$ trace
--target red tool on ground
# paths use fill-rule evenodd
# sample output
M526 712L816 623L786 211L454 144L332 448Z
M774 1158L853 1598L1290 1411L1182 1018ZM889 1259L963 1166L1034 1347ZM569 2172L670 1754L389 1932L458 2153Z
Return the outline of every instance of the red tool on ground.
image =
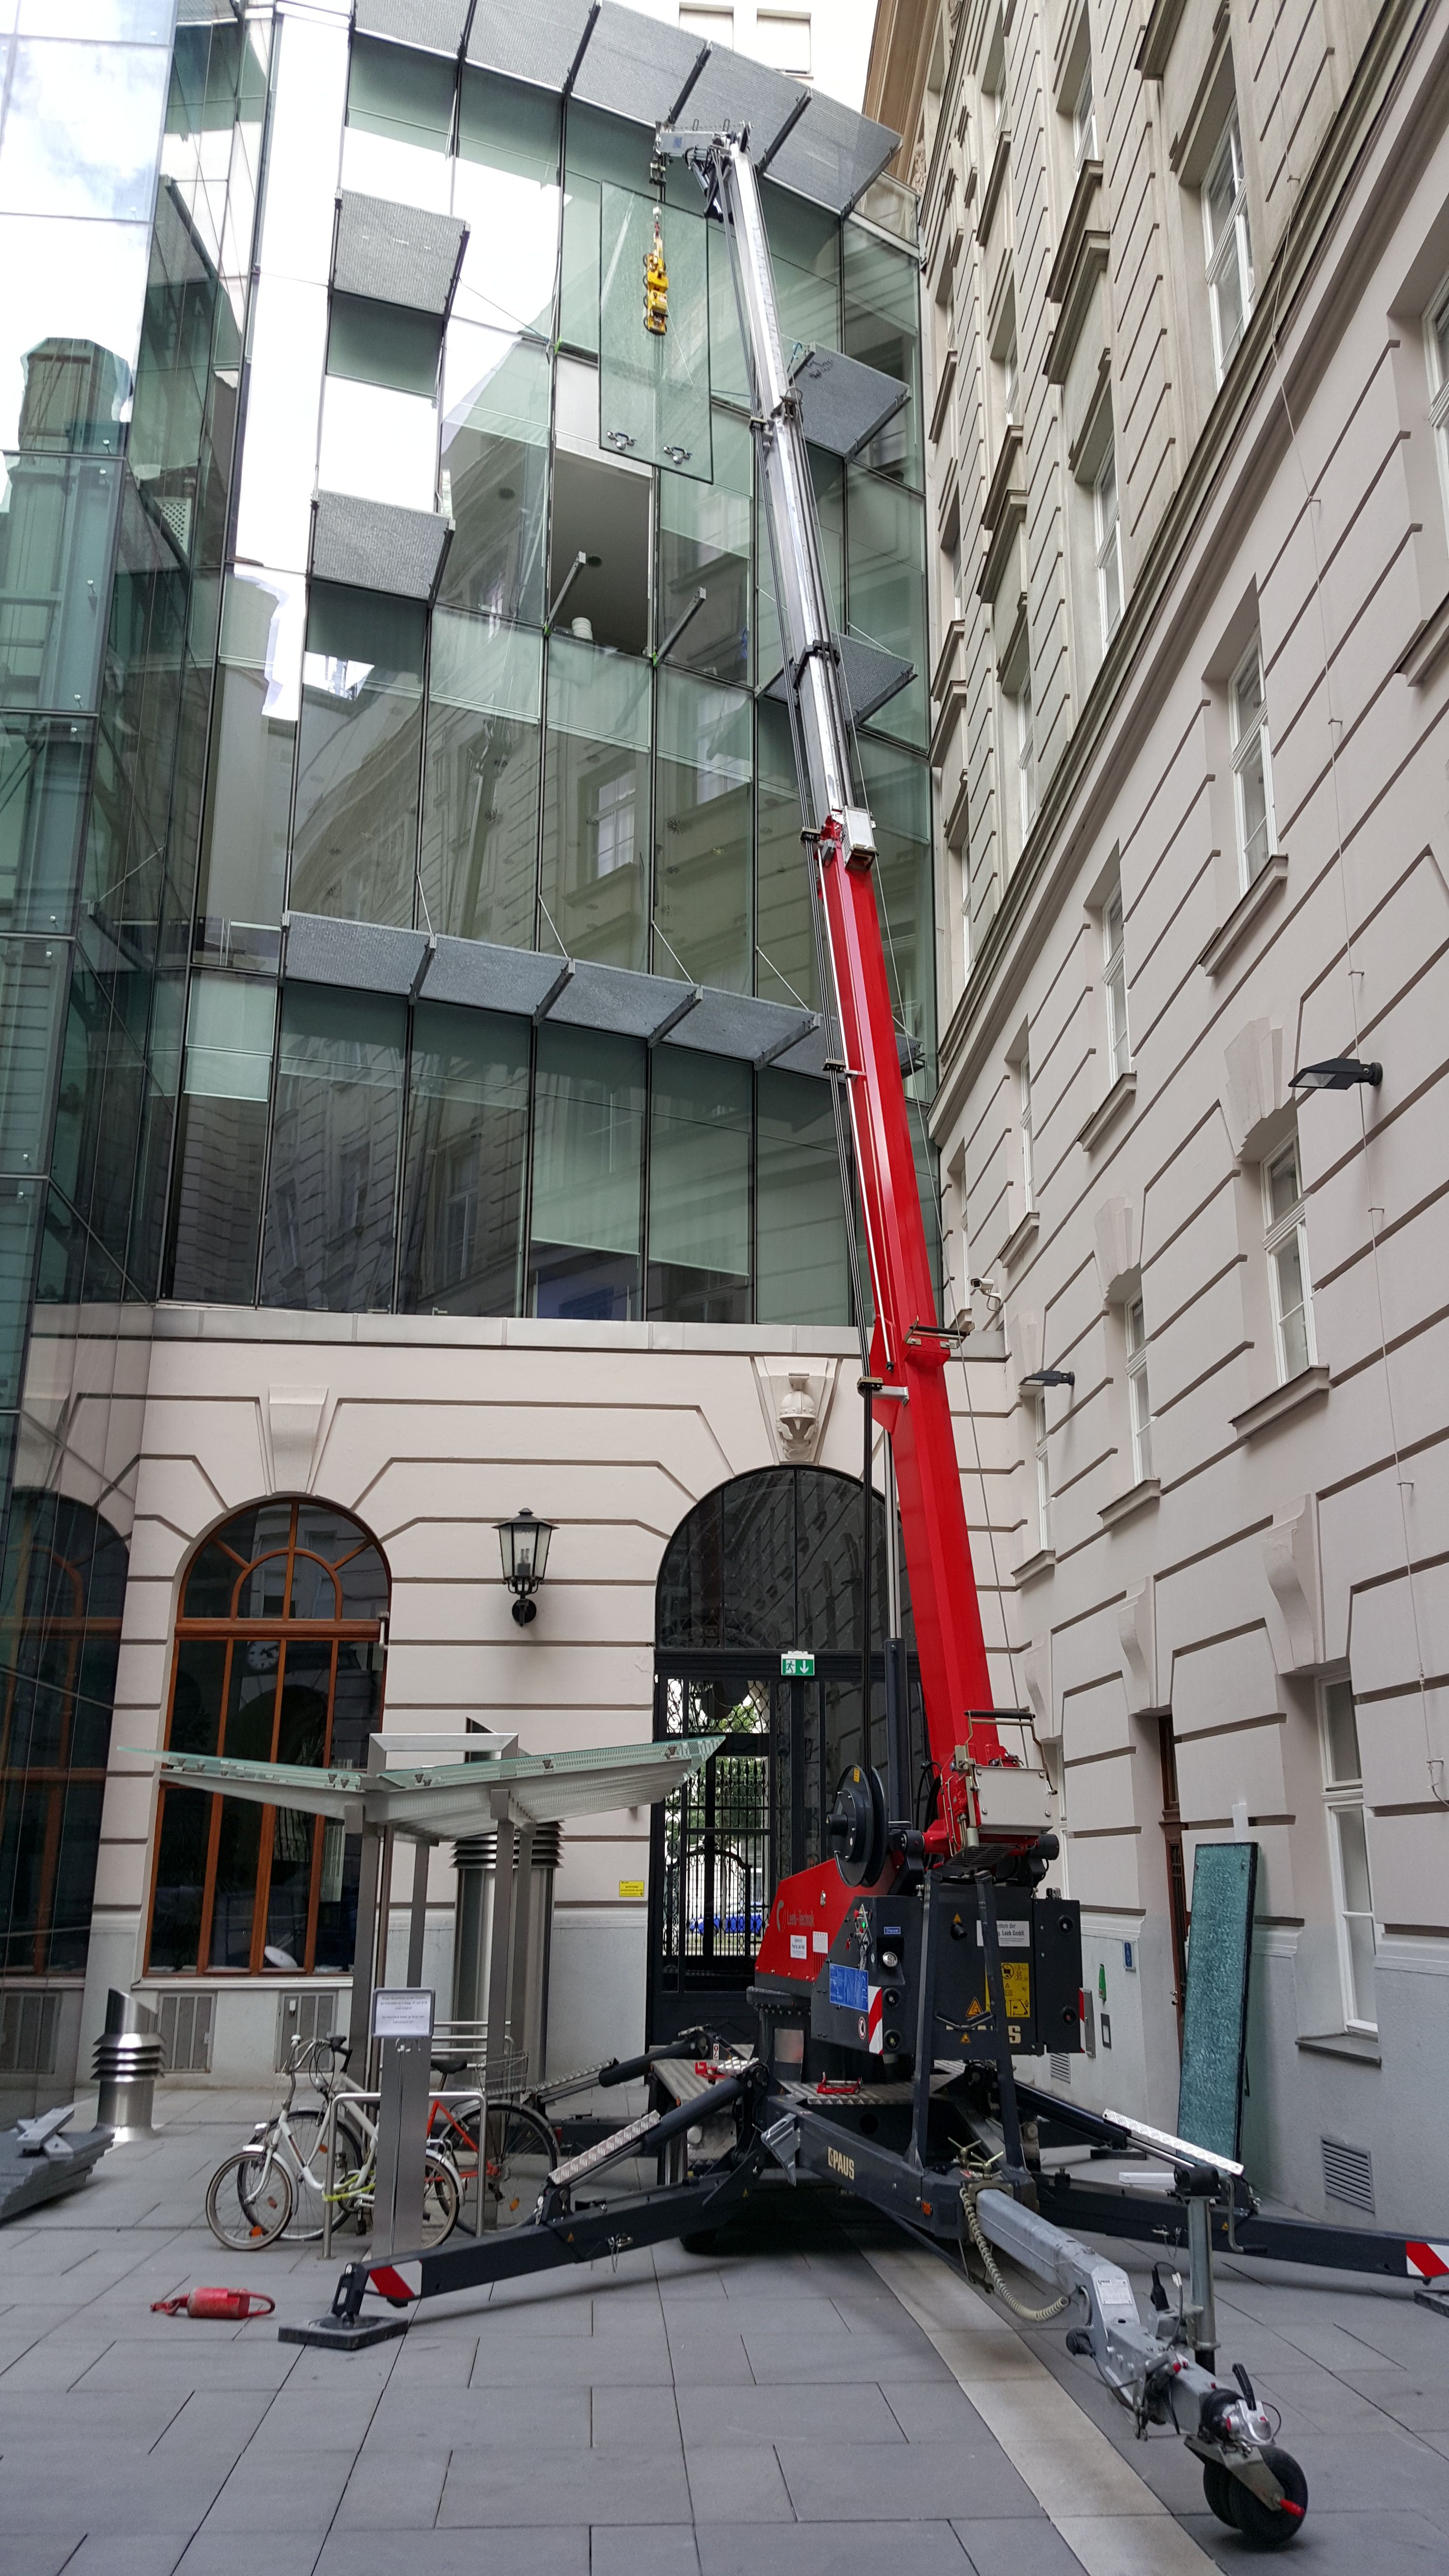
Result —
M245 2290L202 2286L152 2303L152 2313L218 2321L237 2322L274 2313L275 2302L264 2294Z

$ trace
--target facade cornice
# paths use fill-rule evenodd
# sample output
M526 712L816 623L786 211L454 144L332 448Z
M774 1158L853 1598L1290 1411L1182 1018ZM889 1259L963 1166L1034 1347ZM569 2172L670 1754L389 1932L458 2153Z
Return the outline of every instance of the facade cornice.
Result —
M1330 1372L1327 1365L1319 1364L1303 1370L1241 1413L1230 1417L1239 1441L1248 1440L1327 1395L1330 1387Z
M1135 1099L1137 1084L1136 1069L1128 1067L1115 1081L1104 1098L1078 1131L1077 1141L1090 1155Z
M948 414L950 400L957 372L958 354L953 344L946 351L943 358L940 377L929 423L928 434L933 445L939 443Z
M1240 482L1259 479L1290 438L1281 378L1308 378L1326 362L1321 337L1310 331L1283 356L1283 338L1300 320L1343 213L1352 171L1366 159L1437 13L1430 0L1388 0L1355 71L1347 96L1303 185L1296 212L1262 285L1249 328L1141 566L1112 645L1042 797L1030 840L978 949L967 982L941 1034L942 1077L928 1121L937 1139L947 1132L991 1043L1016 1002L1027 962L1023 932L1040 907L1051 901L1093 827L1095 805L1111 793L1111 778L1094 772L1126 704L1129 682L1142 702L1154 701L1171 677L1167 662L1156 658L1163 638L1183 631L1184 591L1212 577L1214 565L1189 560L1191 542L1205 527L1211 505L1224 496L1230 463L1237 462ZM1370 256L1374 231L1389 219L1387 208L1373 191L1353 215L1353 252Z
M1174 38L1187 0L1154 0L1135 58L1135 66L1145 79L1160 80L1165 70Z
M1098 278L1107 272L1111 240L1105 227L1090 220L1101 193L1102 166L1099 161L1083 161L1060 246L1046 289L1047 299L1060 305L1058 320L1048 342L1043 371L1048 382L1063 384L1090 307Z
M1197 962L1210 977L1214 977L1229 963L1260 916L1272 903L1286 882L1289 862L1286 853L1278 852L1268 858L1233 910L1202 949Z
M1004 120L997 136L990 168L985 182L976 235L978 245L984 245L989 235L994 217L1005 183L1010 157L1010 127Z

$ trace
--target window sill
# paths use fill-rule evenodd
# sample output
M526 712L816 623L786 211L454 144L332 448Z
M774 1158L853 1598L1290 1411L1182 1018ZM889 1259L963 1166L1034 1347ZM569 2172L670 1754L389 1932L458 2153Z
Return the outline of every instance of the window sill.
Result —
M1406 678L1411 686L1423 686L1449 648L1449 593L1436 609L1420 624L1396 667L1398 674Z
M1014 1267L1034 1243L1039 1230L1040 1219L1039 1210L1029 1209L1014 1231L1001 1246L998 1257L1007 1268Z
M1376 2066L1382 2063L1378 2033L1346 2031L1298 2037L1296 2043L1298 2050Z
M1327 1394L1330 1384L1330 1371L1326 1364L1318 1364L1303 1371L1237 1416L1230 1417L1239 1440L1248 1439Z
M1099 1509L1098 1517L1106 1527L1115 1527L1149 1506L1155 1506L1160 1498L1161 1487L1159 1478L1151 1477L1143 1479Z
M1117 1119L1135 1099L1137 1076L1135 1068L1129 1068L1116 1079L1097 1109L1092 1113L1078 1132L1077 1140L1088 1153L1092 1153Z
M1286 853L1278 852L1269 857L1233 910L1200 952L1198 963L1210 977L1217 975L1228 963L1262 912L1280 891L1287 878L1288 861Z
M1040 1550L1017 1566L1013 1571L1014 1582L1018 1588L1025 1587L1053 1568L1056 1561L1056 1552L1054 1548L1048 1547Z

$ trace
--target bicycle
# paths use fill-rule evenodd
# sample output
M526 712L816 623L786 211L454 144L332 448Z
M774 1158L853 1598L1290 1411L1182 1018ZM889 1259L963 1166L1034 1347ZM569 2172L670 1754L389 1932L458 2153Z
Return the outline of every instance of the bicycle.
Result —
M293 2044L286 2101L270 2121L259 2125L248 2145L222 2161L208 2184L205 2206L208 2225L220 2244L233 2251L257 2250L290 2233L294 2242L313 2240L323 2235L327 2202L366 2233L375 2197L377 2131L355 2087L344 2085L348 2042L336 2036ZM442 2146L432 2141L426 2147L421 2243L428 2250L444 2242L456 2224L462 2201L462 2182L455 2162ZM346 2147L347 2167L329 2183L324 2147L328 2108L336 2096L357 2098L334 2116L332 2162L335 2169L337 2140ZM321 2098L321 2108L295 2109L297 2083L306 2072ZM340 2056L343 2063L329 2071L323 2060Z

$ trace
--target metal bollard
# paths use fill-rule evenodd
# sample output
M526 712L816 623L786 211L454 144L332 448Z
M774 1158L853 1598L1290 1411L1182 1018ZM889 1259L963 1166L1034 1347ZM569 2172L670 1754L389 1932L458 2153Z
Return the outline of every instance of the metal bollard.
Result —
M165 2066L164 2046L156 2026L156 2016L135 1998L113 1989L108 1994L106 2025L93 2050L92 2074L98 2085L97 2125L113 2128L117 2144L153 2134L154 2087Z

